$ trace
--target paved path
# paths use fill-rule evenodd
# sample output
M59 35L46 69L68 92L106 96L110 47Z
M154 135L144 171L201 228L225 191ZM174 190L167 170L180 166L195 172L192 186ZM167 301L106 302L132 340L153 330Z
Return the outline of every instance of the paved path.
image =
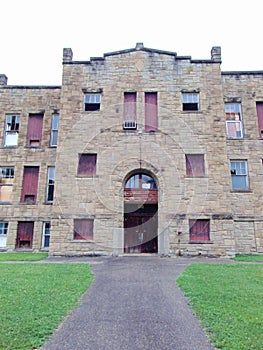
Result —
M95 278L88 291L84 294L82 302L62 324L47 343L40 349L45 350L126 350L198 350L215 349L209 342L199 323L188 306L187 300L177 286L175 282L177 276L191 263L191 259L177 259L154 257L120 257L118 258L97 258L89 259Z

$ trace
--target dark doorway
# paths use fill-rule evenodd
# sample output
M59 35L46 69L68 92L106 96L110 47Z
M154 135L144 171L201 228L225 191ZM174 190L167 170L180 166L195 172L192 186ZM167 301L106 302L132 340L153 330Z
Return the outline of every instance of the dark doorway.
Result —
M125 204L124 225L124 253L158 253L158 204Z

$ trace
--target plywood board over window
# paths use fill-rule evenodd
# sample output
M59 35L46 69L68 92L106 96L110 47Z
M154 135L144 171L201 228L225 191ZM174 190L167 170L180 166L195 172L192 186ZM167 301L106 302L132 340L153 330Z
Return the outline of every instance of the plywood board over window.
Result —
M36 204L38 185L39 167L29 167L25 166L24 169L23 182L22 189L21 202L23 203L32 204Z
M89 175L95 175L96 173L97 154L79 154L78 173L78 175L82 176Z
M157 130L158 126L158 120L157 101L157 92L146 92L145 95L145 131L153 131Z
M186 162L186 175L189 176L193 177L196 176L201 176L199 177L205 176L205 172L204 155L202 154L187 154L186 156L185 154Z
M27 146L30 147L40 147L42 138L43 117L43 114L29 114L28 124L27 137Z
M93 240L93 232L94 220L92 219L75 219L74 222L74 240Z

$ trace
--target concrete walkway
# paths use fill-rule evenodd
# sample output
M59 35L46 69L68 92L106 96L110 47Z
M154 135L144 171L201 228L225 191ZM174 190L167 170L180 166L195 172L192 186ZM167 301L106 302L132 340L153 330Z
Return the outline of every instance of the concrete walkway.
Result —
M177 286L175 281L182 271L191 263L193 259L182 259L151 257L120 257L114 258L68 259L73 262L86 261L92 265L95 278L88 291L84 294L81 305L74 310L59 327L59 328L41 349L46 350L137 350L141 349L148 350L198 350L215 349L210 343L200 326L200 322L196 319L188 305L187 300ZM54 259L57 263L62 260Z

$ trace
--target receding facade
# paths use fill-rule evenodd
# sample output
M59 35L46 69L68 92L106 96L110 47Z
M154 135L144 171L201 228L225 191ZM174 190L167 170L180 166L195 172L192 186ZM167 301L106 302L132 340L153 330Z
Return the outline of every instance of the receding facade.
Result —
M171 52L145 48L142 43L137 43L135 48L105 54L87 61L74 61L71 49L63 49L63 74L61 86L9 86L5 74L0 74L0 142L0 250L48 250L50 255L133 254L232 256L238 253L263 253L263 71L221 72L221 47L212 47L210 59L194 59Z

